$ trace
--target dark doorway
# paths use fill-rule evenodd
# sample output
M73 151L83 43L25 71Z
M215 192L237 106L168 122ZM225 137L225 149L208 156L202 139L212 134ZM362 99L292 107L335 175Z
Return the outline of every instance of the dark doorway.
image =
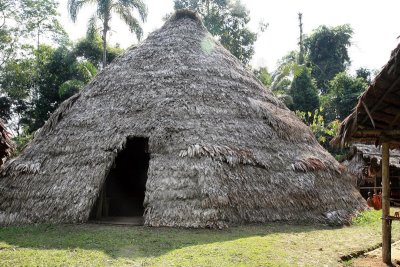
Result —
M98 220L107 217L132 217L143 216L144 210L143 204L145 195L146 185L150 156L148 152L148 138L128 138L125 148L118 154L113 168L106 179L105 184L101 192L98 200L91 214L91 218Z

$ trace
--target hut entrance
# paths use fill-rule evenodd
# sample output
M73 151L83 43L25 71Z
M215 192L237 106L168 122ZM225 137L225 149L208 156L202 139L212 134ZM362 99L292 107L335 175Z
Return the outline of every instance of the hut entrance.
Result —
M144 201L148 169L150 156L148 152L148 138L128 138L125 149L120 152L116 158L115 165L107 177L99 198L92 211L91 218L95 220L100 220L104 221L121 219L127 217L142 217L144 212L143 201Z

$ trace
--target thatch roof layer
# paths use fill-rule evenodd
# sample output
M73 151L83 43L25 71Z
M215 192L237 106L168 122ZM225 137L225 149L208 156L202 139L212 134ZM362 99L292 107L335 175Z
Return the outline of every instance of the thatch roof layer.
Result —
M73 223L86 221L117 155L124 147L128 137L148 137L151 156L146 187L145 207L145 224L151 226L220 227L238 223L284 221L343 224L366 205L338 162L318 144L311 131L243 66L207 32L199 19L191 12L179 12L173 18L135 49L129 50L106 68L80 93L67 100L52 116L28 148L15 160L5 165L0 174L0 224L45 222L58 223Z
M391 141L393 147L398 147L400 144L400 56L400 44L392 51L390 59L377 76L373 82L365 92L360 97L354 111L344 120L340 126L338 134L331 143L335 145L339 145L343 146L352 142L366 142L380 144L386 140L383 138L386 134Z
M15 147L14 146L13 142L11 140L11 134L6 128L3 121L0 118L0 166L4 163L5 159L10 156Z
M352 145L351 151L348 156L348 160L351 160L357 153L361 155L364 159L368 161L368 162L373 161L380 165L381 163L382 158L382 154L381 147L377 147L373 145L361 144L357 144ZM399 168L400 170L400 152L398 149L394 149L390 151L390 158L389 165L392 167Z
M382 154L381 147L377 147L373 145L361 144L357 143L352 145L347 155L346 160L341 163L346 167L348 173L352 175L355 184L359 186L364 184L365 182L374 183L377 176L380 177L381 175ZM394 149L390 151L389 165L392 170L391 172L391 176L395 174L394 169L400 170L400 150Z

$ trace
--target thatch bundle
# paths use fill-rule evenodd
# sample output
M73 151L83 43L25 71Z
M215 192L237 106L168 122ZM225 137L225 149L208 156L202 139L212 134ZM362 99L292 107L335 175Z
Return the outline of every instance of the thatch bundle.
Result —
M4 123L0 118L0 167L3 163L4 164L5 159L10 156L14 148L14 146L11 140L11 135L9 131L8 132L4 124Z
M269 91L264 89L261 83L209 34L195 14L181 10L139 46L126 52L105 69L80 93L63 103L20 157L4 166L0 178L0 220L1 224L44 222L58 223L65 222L72 223L86 221L118 153L124 148L128 137L145 137L149 139L148 149L150 156L145 202L145 224L151 226L224 227L231 224L254 222L281 221L345 224L358 210L365 208L365 203L338 162L318 144L311 131Z

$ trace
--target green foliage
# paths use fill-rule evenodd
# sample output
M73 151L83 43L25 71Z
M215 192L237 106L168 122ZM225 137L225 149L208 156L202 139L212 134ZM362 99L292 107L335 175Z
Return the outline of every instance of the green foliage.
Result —
M365 68L360 68L356 70L356 77L364 79L365 82L369 85L371 85L372 79L372 74L373 76L372 70Z
M95 76L97 71L96 67L82 56L78 58L78 54L71 50L69 40L57 19L57 4L52 0L1 0L0 5L0 18L4 23L0 25L0 116L9 122L9 127L19 136L17 142L23 144L25 139L29 139L29 134L41 127L53 111L58 107L59 103L78 90ZM113 58L122 50L118 48L109 48ZM49 45L40 44L46 41L59 46L55 48ZM100 42L101 48L101 39L97 33L97 38ZM90 53L88 48L85 52Z
M300 73L301 68L298 63L298 53L295 51L291 51L286 55L278 62L278 66L276 70L272 76L272 91L280 91L289 92L292 80L295 75Z
M84 82L77 80L69 80L60 85L59 90L59 96L61 101L62 101L69 98L70 97L80 91L80 89L84 86Z
M102 40L100 34L96 31L94 32L88 31L86 37L78 41L74 48L74 52L77 57L82 57L91 62L96 68L100 68L102 62L103 54L103 47ZM114 58L123 53L124 50L118 47L107 46L107 63L111 63Z
M32 101L32 108L28 114L28 120L27 118L29 132L33 132L42 126L49 116L58 106L61 102L75 93L85 84L90 81L97 71L93 65L87 61L78 62L75 54L68 47L60 47L56 49L46 46L41 45L38 53L40 60L38 72L40 79L36 82L33 94L35 96Z
M348 53L349 46L350 48L353 31L350 25L346 24L335 27L328 27L324 25L319 27L309 36L305 40L305 44L307 55L307 59L312 69L312 76L316 79L318 88L320 89L322 93L325 93L327 89L329 81L338 73L346 70L350 63L350 59Z
M261 67L258 69L253 71L256 76L261 82L264 86L268 88L271 86L272 82L272 77L267 68L268 67Z
M209 31L220 40L221 44L240 60L243 64L247 65L254 53L254 44L257 38L257 34L249 30L247 25L250 20L249 12L240 1L216 0L174 0L174 6L176 10L184 8L198 12L203 19L204 24Z
M96 74L97 70L89 61L78 61L75 54L68 47L60 47L56 49L45 45L40 45L39 50L35 50L33 56L22 59L9 60L0 73L2 78L0 81L0 92L2 96L0 106L7 109L2 112L2 115L6 120L15 115L18 122L14 123L13 128L18 134L24 126L29 134L42 126L52 112L58 107L59 103L78 91L82 86L90 81Z
M309 69L303 66L300 66L301 71L300 73L296 73L291 84L290 93L289 93L293 100L293 105L289 107L293 110L298 110L304 112L312 112L317 109L318 109L319 105L319 99L315 82L311 76L311 73Z
M273 76L269 73L267 68L265 67L260 67L260 68L253 71L256 76L262 83L266 88L271 89L273 94L279 99L287 106L289 106L293 105L293 101L292 97L288 94L289 89L283 89L285 90L279 89L275 89L272 87L273 81ZM288 82L288 84L284 85L281 84L282 88L283 86L290 87L290 85L291 81L287 79L285 80L280 81L283 82Z
M53 0L19 0L21 5L21 21L23 21L22 25L27 36L34 37L38 47L40 44L40 40L44 34L50 34L50 37L55 41L60 44L64 44L65 45L69 43L69 40L67 35L60 24L57 19L58 14L57 11L58 3Z
M23 59L10 59L5 62L3 67L0 71L0 111L0 117L7 121L16 116L19 120L10 127L17 131L21 128L19 119L23 118L29 106L28 102L33 84L33 77L35 77L34 60L33 58L25 58Z
M22 151L29 143L33 138L33 134L29 134L28 132L24 131L22 134L18 135L12 139L15 145L16 145L16 149L13 153L12 157L15 157L19 155Z
M16 52L17 41L20 34L18 28L14 25L13 25L12 21L18 23L19 15L20 12L17 4L17 0L0 0L0 22L1 20L0 29L0 67L2 67L7 60L15 56Z
M82 83L87 83L91 81L97 73L97 69L96 68L91 62L87 61L78 61L80 62L76 62L71 66L72 68L71 72L75 74L71 75L73 76L78 80L84 82Z
M335 136L340 123L338 120L335 120L330 122L326 122L324 116L323 117L324 109L321 107L313 112L307 112L297 111L295 112L298 117L309 126L311 130L314 134L317 140L323 147L328 148L329 146L329 141Z
M362 226L374 224L381 224L382 213L383 212L379 210L369 209L365 211L360 213L359 215L354 218L353 219L352 224L358 226Z
M24 99L29 96L30 90L33 84L32 78L34 77L35 73L34 69L35 63L32 58L27 58L23 59L14 59L7 61L0 74L1 78L0 83L0 92L10 97L11 101L15 101L19 99Z
M328 119L337 119L342 120L348 116L356 105L357 100L361 93L365 91L368 86L367 82L362 78L358 77L354 77L344 72L341 72L336 75L333 80L329 81L328 91L328 95L322 100L323 104L327 107L326 112Z

